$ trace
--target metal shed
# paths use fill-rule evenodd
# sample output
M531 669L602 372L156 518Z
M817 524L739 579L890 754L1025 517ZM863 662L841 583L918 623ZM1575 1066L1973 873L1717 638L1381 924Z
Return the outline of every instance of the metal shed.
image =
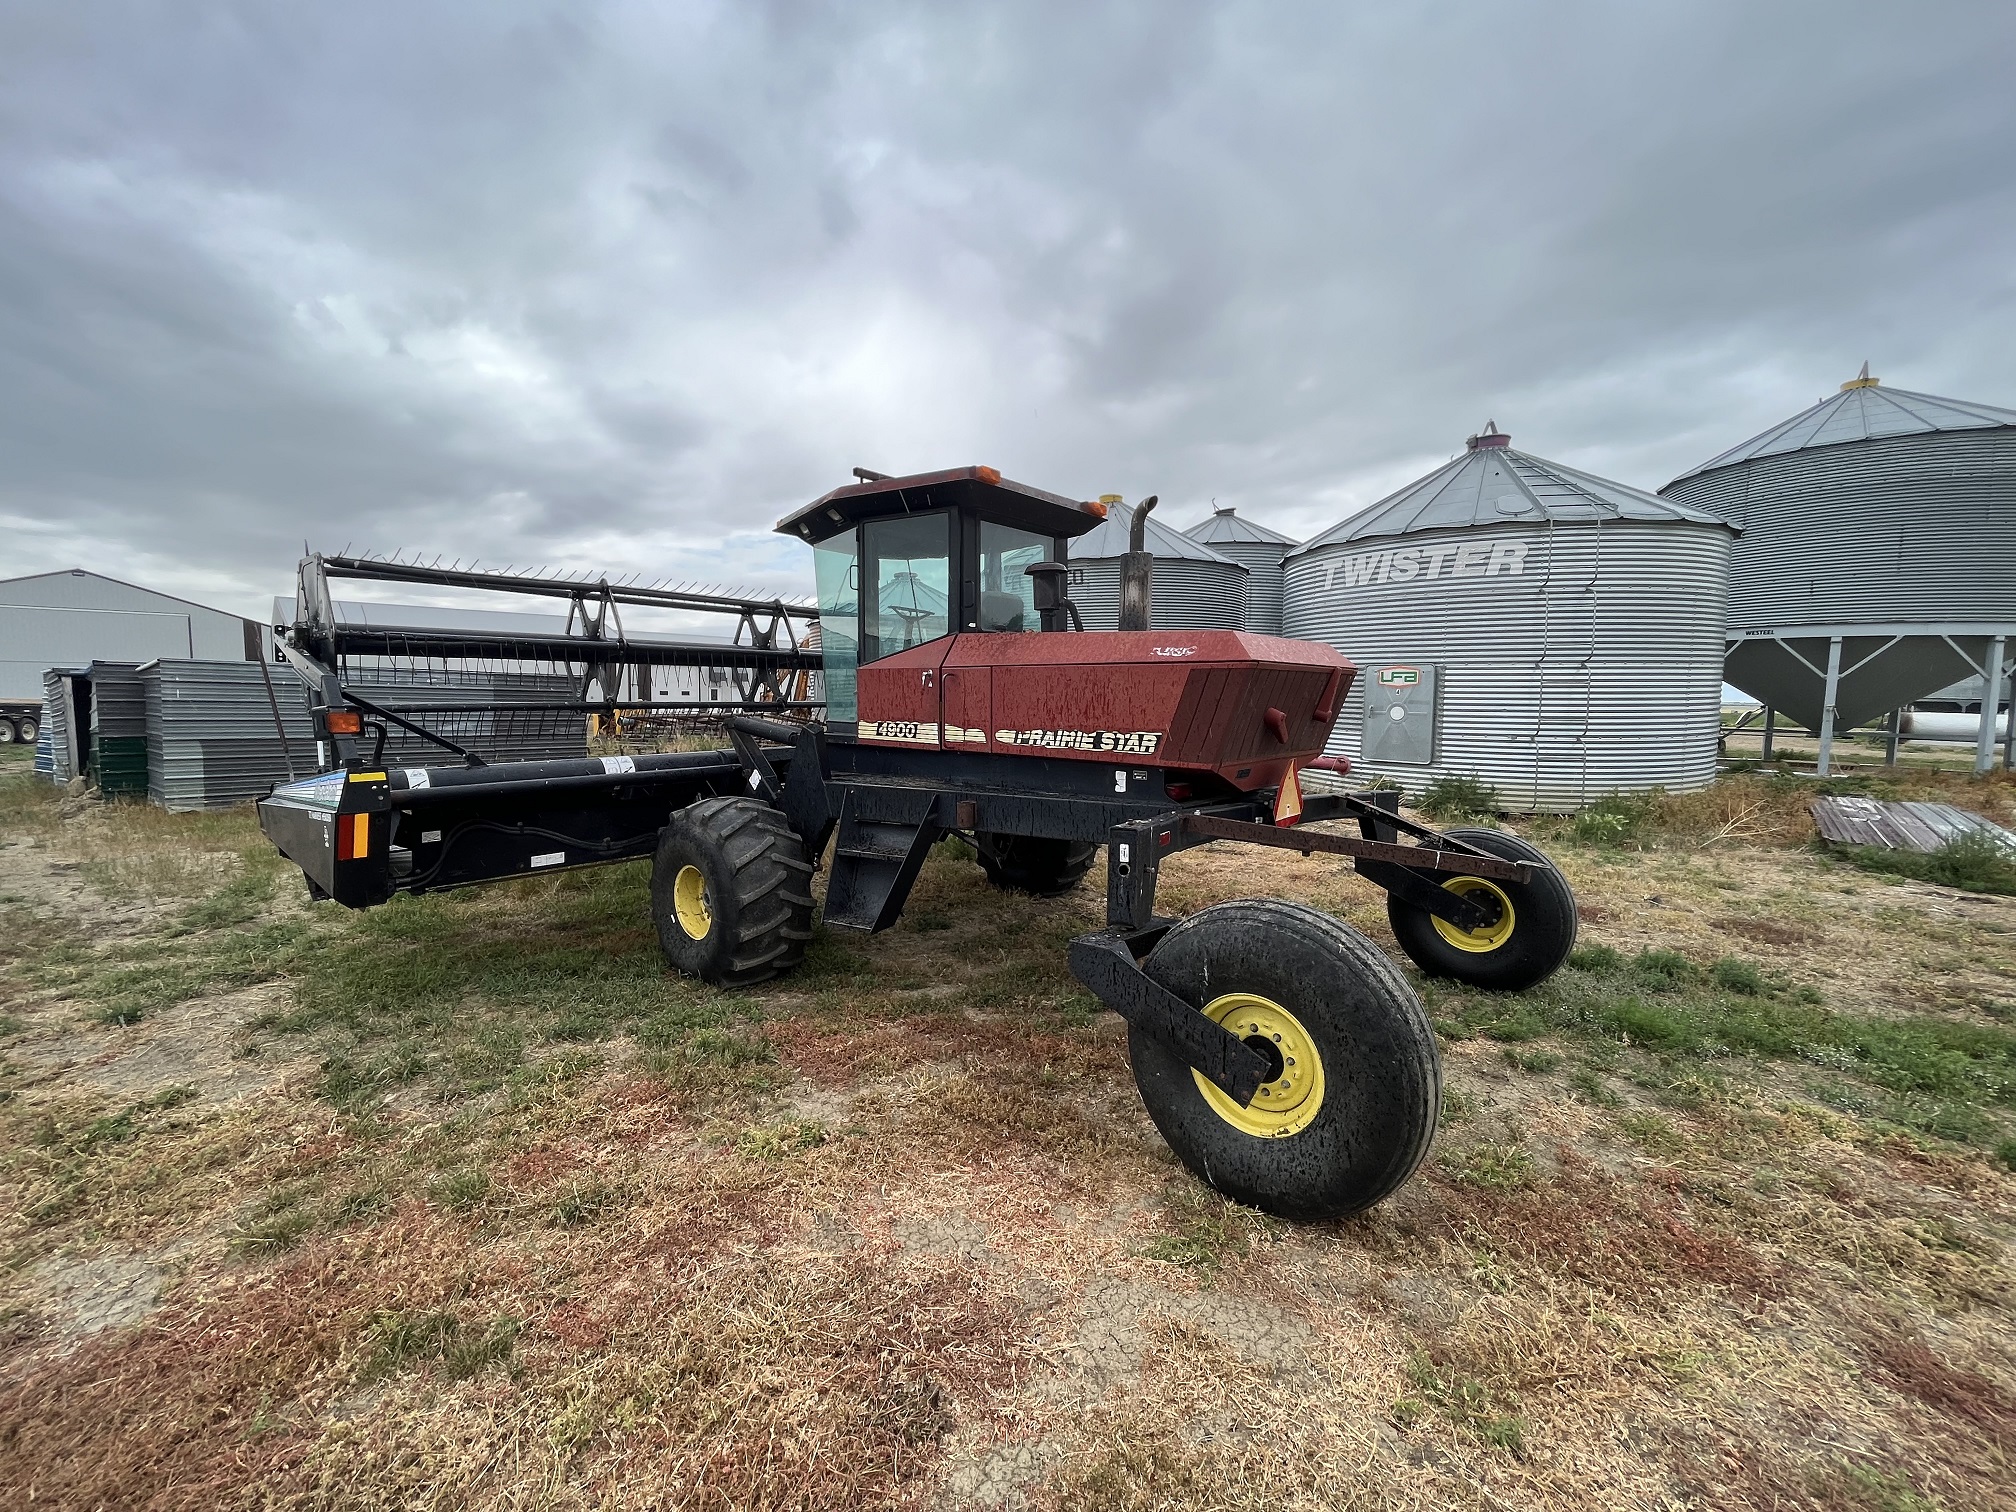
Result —
M1294 540L1256 522L1239 517L1232 506L1216 508L1211 516L1183 533L1225 557L1248 567L1245 629L1261 634L1280 635L1282 623L1283 559L1297 544Z
M140 663L156 658L257 660L265 653L261 627L252 621L147 588L80 569L0 580L0 699L28 701L42 696L42 674L51 667L82 667L95 660Z
M1362 668L1329 747L1363 772L1393 778L1415 793L1438 777L1462 775L1488 782L1507 809L1567 813L1614 791L1698 788L1715 777L1720 719L1722 624L1732 526L1710 513L1511 449L1510 439L1489 425L1453 461L1289 553L1285 568L1284 631L1291 636L1329 642Z
M1245 629L1249 569L1151 516L1145 522L1144 545L1154 558L1150 623L1156 628ZM1132 511L1116 503L1103 523L1070 544L1070 595L1089 630L1112 630L1118 624L1121 560L1128 548Z
M1726 679L1821 735L1821 771L1829 770L1833 735L1968 677L1986 675L2000 697L2007 698L2010 652L2016 649L2016 411L1884 387L1865 371L1814 406L1680 476L1660 491L1667 500L1725 515L1744 528L1731 565ZM1991 759L1996 697L1984 698L1975 764L1984 769Z

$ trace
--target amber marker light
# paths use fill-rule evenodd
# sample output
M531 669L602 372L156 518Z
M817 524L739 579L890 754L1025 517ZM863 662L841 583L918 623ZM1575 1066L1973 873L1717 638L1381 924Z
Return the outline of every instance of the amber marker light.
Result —
M363 859L369 856L370 847L369 814L365 813L340 814L337 818L337 859L345 861Z
M324 721L326 730L333 735L354 735L361 734L362 728L361 714L355 710L331 710L326 713Z
M1002 480L998 469L983 465L975 466L975 475L980 481L992 485L998 485Z
M1078 507L1083 511L1098 518L1105 519L1108 515L1108 506L1102 501L1083 501Z

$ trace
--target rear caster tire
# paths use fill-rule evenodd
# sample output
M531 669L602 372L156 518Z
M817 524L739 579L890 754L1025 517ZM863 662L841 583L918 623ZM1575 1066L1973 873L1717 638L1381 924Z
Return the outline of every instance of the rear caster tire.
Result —
M974 836L978 858L990 882L997 887L1044 896L1057 896L1078 887L1097 856L1098 847L1095 843L1002 834L982 831Z
M1558 970L1574 947L1578 926L1577 905L1568 884L1541 849L1499 830L1461 828L1444 832L1503 859L1534 862L1545 868L1528 884L1460 876L1448 878L1443 887L1499 906L1499 920L1472 932L1388 894L1389 921L1401 949L1427 973L1489 990L1518 991L1532 987Z
M811 866L800 842L779 811L751 797L706 798L678 812L661 836L651 878L652 911L664 958L673 968L719 987L740 987L761 982L798 966L812 934Z
M1271 900L1241 900L1206 909L1175 926L1143 963L1147 976L1238 1034L1274 1064L1275 1076L1244 1110L1161 1043L1137 1029L1128 1035L1132 1069L1147 1111L1169 1146L1199 1178L1228 1197L1289 1219L1316 1220L1345 1216L1374 1205L1404 1184L1429 1152L1440 1110L1441 1068L1434 1032L1418 999L1396 967L1370 940L1332 916L1301 905Z

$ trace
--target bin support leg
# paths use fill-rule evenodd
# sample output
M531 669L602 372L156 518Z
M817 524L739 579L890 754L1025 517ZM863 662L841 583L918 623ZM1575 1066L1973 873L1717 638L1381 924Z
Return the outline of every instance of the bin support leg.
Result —
M1831 774L1836 717L1836 701L1839 683L1842 646L1842 637L1837 636L1830 638L1819 742L1817 774L1824 777Z
M2001 693L2001 668L2006 638L1998 634L1992 639L1988 653L1982 665L1983 688L1974 767L1975 774L1985 774L1992 769L1998 707Z

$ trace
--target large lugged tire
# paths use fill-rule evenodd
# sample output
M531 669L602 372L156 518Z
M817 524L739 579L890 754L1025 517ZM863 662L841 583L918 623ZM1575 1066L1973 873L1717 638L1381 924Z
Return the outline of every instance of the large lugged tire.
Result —
M1226 1196L1287 1218L1311 1220L1343 1216L1374 1205L1404 1183L1427 1155L1440 1116L1441 1066L1433 1030L1416 995L1387 956L1360 933L1318 909L1275 900L1241 900L1204 909L1173 928L1143 963L1148 976L1228 1028L1275 1063L1276 1074L1244 1110L1153 1037L1130 1028L1128 1052L1146 1109L1166 1141L1191 1170Z
M1470 932L1388 894L1388 920L1402 949L1427 973L1491 990L1520 991L1543 981L1561 967L1574 947L1577 933L1577 905L1570 887L1542 850L1499 830L1463 828L1444 832L1503 859L1534 862L1545 868L1528 885L1458 875L1443 882L1444 887L1499 904L1499 922Z
M717 986L746 987L790 970L800 963L812 933L811 865L798 838L779 811L752 797L702 799L677 813L662 834L654 860L651 888L652 912L664 956L673 968Z
M979 861L994 886L1045 896L1059 895L1078 887L1094 861L1099 847L1093 843L1035 837L1015 836L983 831L974 835Z

